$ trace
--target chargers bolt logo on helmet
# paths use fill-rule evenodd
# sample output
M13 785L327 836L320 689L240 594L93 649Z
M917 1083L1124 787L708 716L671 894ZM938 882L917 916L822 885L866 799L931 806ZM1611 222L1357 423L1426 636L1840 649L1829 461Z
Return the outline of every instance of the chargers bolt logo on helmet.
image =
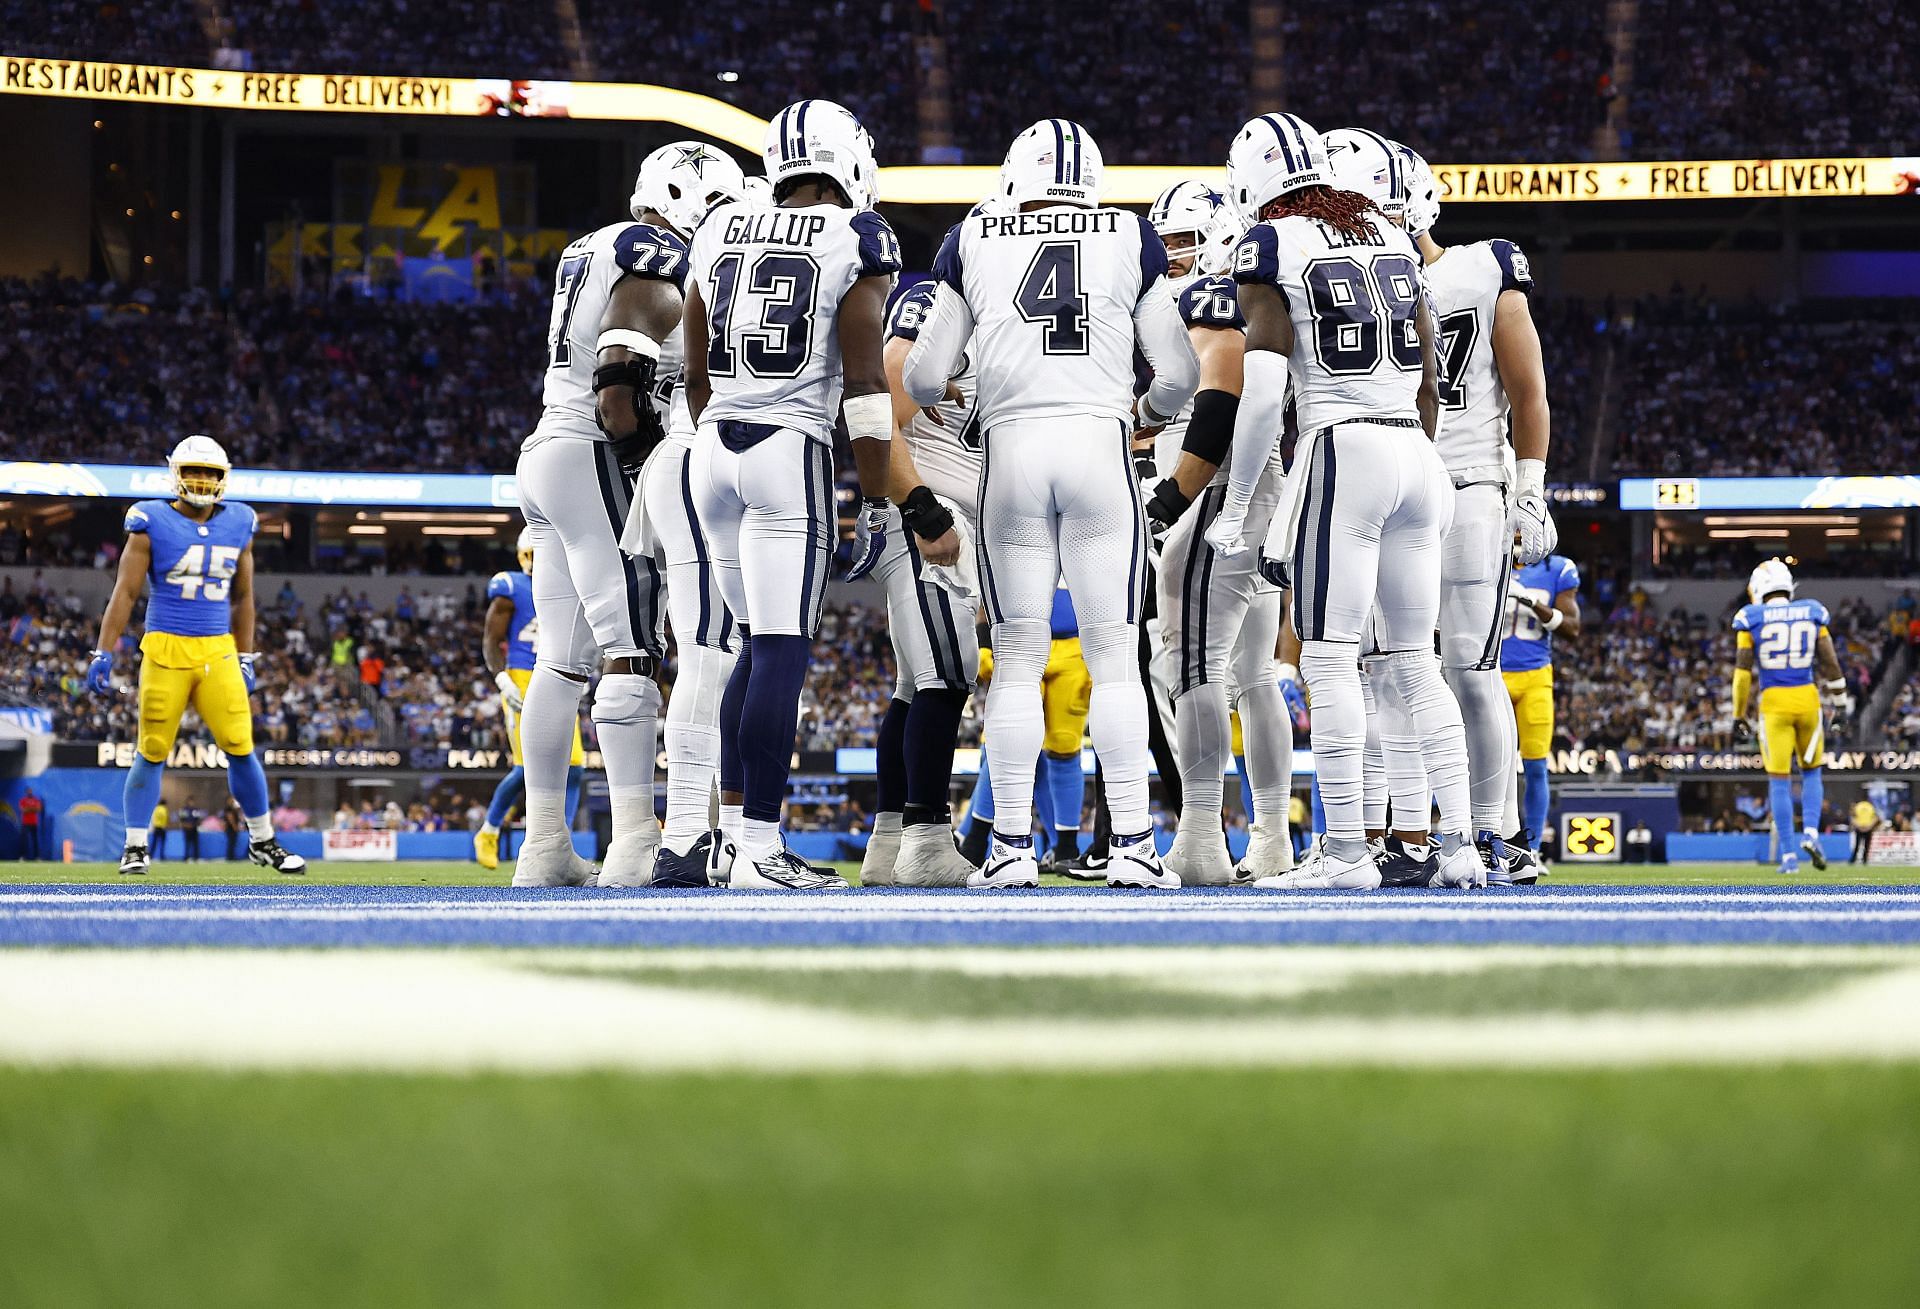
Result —
M190 505L205 507L218 503L225 494L227 478L232 466L226 453L219 443L204 434L189 435L178 443L167 459L178 497Z
M1245 123L1231 144L1227 162L1228 198L1248 227L1259 221L1262 210L1275 198L1309 186L1329 184L1332 179L1324 141L1318 131L1294 114L1273 113L1258 116Z
M1236 211L1227 204L1224 194L1196 180L1186 180L1169 187L1154 201L1149 211L1149 221L1166 245L1169 260L1193 259L1196 272L1211 274L1226 272L1234 247L1244 232Z
M1323 137L1335 187L1362 195L1372 201L1387 219L1403 226L1408 195L1407 175L1402 147L1367 129L1343 128L1329 131Z
M630 212L636 222L647 209L659 214L683 237L690 237L714 204L741 198L747 193L743 171L730 154L697 141L688 140L670 143L650 153L642 163L630 200Z
M1013 209L1030 202L1098 206L1104 169L1103 156L1090 134L1080 125L1067 119L1041 119L1017 136L1009 148L1000 172L1000 196Z
M1784 593L1789 599L1793 597L1797 585L1788 564L1778 558L1771 558L1758 565L1751 574L1747 590L1753 603L1763 603L1768 596Z
M763 149L767 176L776 189L784 180L814 174L823 175L836 183L855 209L865 210L873 205L878 187L873 138L848 109L834 102L822 99L796 101L779 112L769 124Z

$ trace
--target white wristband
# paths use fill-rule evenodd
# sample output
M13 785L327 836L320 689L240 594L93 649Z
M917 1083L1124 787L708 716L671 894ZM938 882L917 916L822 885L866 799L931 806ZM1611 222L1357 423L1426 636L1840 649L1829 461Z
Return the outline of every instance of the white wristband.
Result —
M1824 689L1832 693L1837 694L1844 692L1847 688L1847 684L1844 678L1837 678L1823 683Z
M1544 498L1545 461L1538 459L1521 459L1516 461L1515 500L1529 496Z
M865 439L888 443L892 438L892 399L885 391L847 398L842 406L850 440Z
M1277 668L1278 681L1299 683L1299 671L1296 665L1289 663L1280 663Z
M634 354L657 361L661 348L660 343L639 330L624 328L609 328L601 332L597 341L596 352L615 346L624 347Z
M1544 630L1551 632L1557 630L1563 623L1565 619L1565 612L1554 608L1542 623Z

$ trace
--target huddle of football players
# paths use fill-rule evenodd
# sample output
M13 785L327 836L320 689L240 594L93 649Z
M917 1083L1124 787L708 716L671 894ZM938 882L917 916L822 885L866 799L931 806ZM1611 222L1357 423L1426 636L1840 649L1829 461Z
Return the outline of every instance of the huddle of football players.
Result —
M569 246L556 276L544 412L518 463L540 640L520 711L527 830L515 883L824 890L846 882L791 852L779 827L797 718L836 543L832 441L843 426L861 490L849 576L882 585L899 676L878 739L879 806L862 871L863 884L1019 888L1040 884L1035 791L1070 808L1056 826L1078 831L1078 742L1057 750L1043 698L1065 596L1099 775L1105 837L1095 875L1129 889L1230 884L1297 889L1504 883L1538 872L1515 820L1515 711L1499 672L1513 564L1536 566L1555 544L1543 490L1549 420L1525 256L1505 241L1446 250L1433 241L1437 187L1418 155L1368 130L1321 133L1291 114L1259 115L1231 143L1226 196L1195 180L1171 187L1145 217L1101 204L1102 152L1080 124L1045 118L1011 143L996 189L945 236L929 279L894 298L901 249L873 205L877 174L869 133L839 104L811 99L784 108L768 127L764 183L697 141L667 145L644 161L626 220ZM592 710L608 772L614 836L600 870L574 852L563 811L573 723L595 673ZM949 806L956 736L983 666L981 623L992 651L983 709L987 832L975 861L956 845ZM1289 677L1311 693L1325 833L1293 867ZM1169 738L1183 820L1163 861L1149 807L1150 737ZM1238 715L1253 813L1248 852L1234 864L1219 817ZM667 622L681 652L665 732L668 798L664 831L653 817L653 768Z
M1300 890L1528 882L1539 870L1516 818L1515 710L1499 659L1522 605L1545 633L1567 619L1509 588L1514 568L1538 568L1556 544L1543 486L1550 423L1526 257L1504 240L1446 249L1433 240L1438 190L1423 159L1369 130L1321 132L1289 113L1252 118L1230 144L1225 195L1196 180L1171 186L1144 216L1101 204L1103 155L1083 126L1045 118L1011 143L996 189L946 234L929 279L895 297L901 247L873 205L878 177L870 134L841 105L809 99L782 109L767 129L764 179L693 140L663 146L643 162L625 219L569 244L556 270L541 418L520 449L521 569L490 584L486 657L511 720L516 760L475 843L477 859L496 867L500 829L523 788L525 828L514 885L831 890L848 883L790 851L780 827L800 703L836 548L833 439L845 429L861 494L849 575L882 585L899 678L878 737L879 802L862 883L995 889L1039 886L1035 788L1060 811L1050 865L1128 889L1227 884ZM139 503L90 678L102 685L145 572L155 585L141 676L141 753L128 784L128 871L144 870L147 819L182 706L190 696L228 754L248 825L265 824L265 782L250 749L252 511L221 501L227 463L217 444L194 436L174 453L177 499ZM957 846L949 807L956 739L984 666L980 623L991 632L983 772L991 816L975 860ZM612 838L601 867L577 854L568 829L579 783L578 713L589 690L611 803ZM1308 692L1325 829L1296 865L1288 818L1294 741L1284 682ZM1221 823L1224 773L1241 750L1252 811L1248 849L1236 866ZM1099 852L1078 852L1081 720L1099 760ZM668 623L679 653L665 724L667 816L656 820L654 775ZM1064 601L1078 705L1050 716L1042 688L1058 679ZM1150 760L1182 821L1163 860L1149 806ZM252 833L255 862L298 871L264 825Z

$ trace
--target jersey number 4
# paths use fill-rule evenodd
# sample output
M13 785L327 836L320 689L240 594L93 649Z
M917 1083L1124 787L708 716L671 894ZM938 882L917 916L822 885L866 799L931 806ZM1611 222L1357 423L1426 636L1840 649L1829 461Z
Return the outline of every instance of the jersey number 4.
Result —
M1419 274L1412 260L1401 255L1378 255L1365 267L1351 257L1326 258L1308 265L1303 274L1314 319L1316 356L1324 369L1333 376L1357 376L1372 373L1381 362L1385 337L1385 353L1398 371L1418 371L1421 366L1420 345L1413 325L1420 292Z
M734 377L740 362L751 376L766 379L790 379L800 375L812 354L819 267L811 256L786 252L768 252L760 255L746 273L746 290L762 298L758 325L742 323L737 351L732 336L745 257L741 252L728 252L714 263L708 350L708 371L711 376Z
M228 546L205 546L196 544L187 548L164 578L166 584L179 586L181 598L185 600L200 598L212 601L222 601L228 598L231 579L236 571L241 548Z
M1042 347L1046 355L1085 355L1089 353L1088 300L1082 289L1080 247L1076 242L1052 242L1039 247L1022 278L1014 302L1024 321L1043 324Z

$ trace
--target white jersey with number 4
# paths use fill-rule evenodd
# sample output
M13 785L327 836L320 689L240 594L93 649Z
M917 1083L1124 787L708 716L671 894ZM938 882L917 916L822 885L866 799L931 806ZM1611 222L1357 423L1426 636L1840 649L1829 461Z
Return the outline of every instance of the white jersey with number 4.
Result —
M682 288L688 264L686 243L669 230L645 223L625 222L605 226L567 245L557 268L548 339L548 363L543 390L544 414L522 448L531 447L557 433L604 441L595 421L595 395L592 384L603 316L615 287L627 277L657 278ZM663 344L656 371L656 405L664 410L681 374L681 332L677 326Z
M738 202L717 208L702 222L691 248L692 275L705 307L708 327L707 370L712 392L700 423L728 420L792 429L829 444L842 399L843 376L837 318L843 298L859 278L896 275L901 267L899 243L884 218L872 211L825 205L783 207L765 203Z
M1419 259L1406 234L1375 212L1363 216L1365 236L1352 238L1317 219L1293 216L1256 223L1235 250L1235 282L1274 285L1282 292L1297 336L1289 367L1302 435L1342 422L1363 419L1419 419L1416 398L1423 368L1414 314L1423 290Z
M1525 254L1510 241L1497 239L1449 248L1423 269L1436 315L1435 333L1440 365L1439 394L1444 418L1437 444L1444 464L1457 481L1506 481L1505 463L1510 406L1498 370L1492 342L1497 301L1509 289L1530 296L1533 280Z
M1167 299L1167 319L1173 322L1166 284L1167 260L1164 245L1144 217L1124 210L1063 205L1009 215L971 215L950 231L935 261L934 278L963 298L973 320L969 350L978 379L981 421L989 429L1011 420L1097 414L1130 423L1135 381L1136 320L1150 296Z

